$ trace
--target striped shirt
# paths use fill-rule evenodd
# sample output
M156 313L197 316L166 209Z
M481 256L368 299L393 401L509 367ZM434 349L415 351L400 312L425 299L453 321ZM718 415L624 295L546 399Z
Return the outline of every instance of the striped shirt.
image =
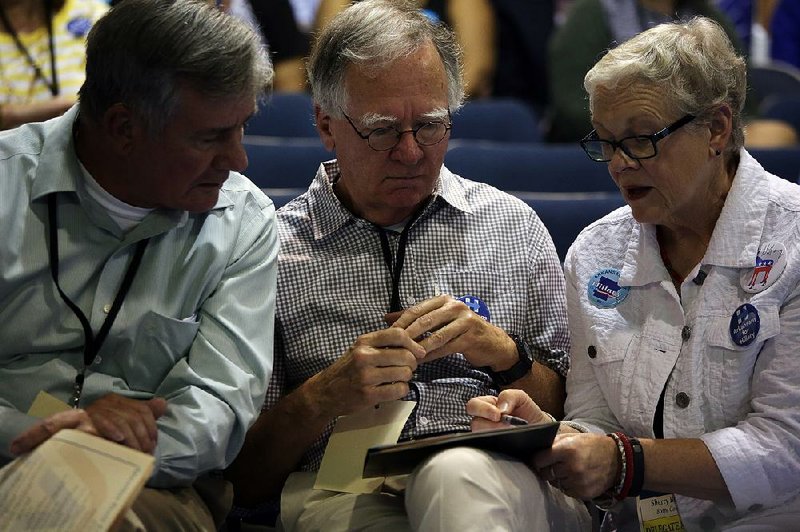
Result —
M47 83L38 77L26 57L18 48L10 34L0 32L0 104L20 104L48 100L53 96L48 85L53 80L48 31L45 25L33 31L19 34L20 40L46 79ZM94 22L102 16L108 8L107 4L100 0L66 0L63 7L53 16L53 37L56 56L56 68L60 95L76 95L85 78L85 37Z
M463 179L443 167L433 198L409 230L399 289L401 305L407 307L439 294L478 297L488 305L491 323L528 341L537 361L566 376L569 347L563 273L550 236L536 214L523 202L488 185ZM275 405L282 395L335 362L360 335L385 328L384 315L389 310L392 284L376 226L346 211L335 195L331 184L339 173L337 161L324 163L307 192L277 211L281 251L279 256L274 375L267 392L265 408ZM469 430L470 419L464 406L471 397L499 393L488 374L470 365L462 355L457 353L417 367L407 398L418 402L403 431L400 439L417 438L448 432ZM333 422L309 450L301 466L305 471L318 469ZM392 251L396 255L399 233L389 234Z

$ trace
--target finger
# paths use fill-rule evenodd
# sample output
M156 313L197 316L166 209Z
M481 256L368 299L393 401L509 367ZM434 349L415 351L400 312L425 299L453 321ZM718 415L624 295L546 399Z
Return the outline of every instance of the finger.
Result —
M510 429L514 427L509 424L505 423L492 421L484 418L474 417L470 423L472 432L478 432L487 430Z
M376 404L381 402L398 400L406 396L409 392L409 386L404 382L395 382L378 385L374 387L372 394L370 394L370 404Z
M441 335L443 328L459 324L460 326L457 330L449 332L450 336L456 336L461 334L469 328L469 318L476 316L464 303L451 298L446 304L441 307L434 309L418 318L405 329L409 336L416 339L422 338L421 344L431 350L444 344L430 341Z
M413 371L407 366L385 366L375 368L370 376L370 381L364 384L379 385L400 382L409 382L413 377Z
M352 349L357 349L360 347L383 348L391 347L404 349L411 353L415 358L420 358L424 357L426 353L425 348L411 338L404 330L394 327L389 328L360 336L353 345Z
M356 367L364 371L369 371L375 368L398 367L402 367L409 368L412 372L416 370L418 364L418 360L412 353L405 349L393 348L385 348L381 349L371 348L359 349L353 352L353 360Z
M95 409L91 414L93 422L101 436L111 441L139 450L141 450L138 439L127 423L122 420L116 413L105 410Z
M12 441L9 450L13 456L17 456L33 450L60 430L64 428L72 428L82 430L89 433L96 433L85 411L81 409L73 409L66 411L57 413L43 420L25 431Z
M397 320L393 323L393 327L407 329L410 325L423 316L436 309L440 308L448 302L454 299L448 295L440 295L417 304L405 310ZM411 336L414 338L426 331L422 330L417 335Z
M448 323L434 330L419 341L420 345L424 348L429 355L433 354L441 356L467 350L469 346L463 342L464 336L469 330L469 322L466 320L456 320ZM409 336L414 335L410 331Z
M483 396L479 397L473 398L467 401L466 410L469 415L475 417L483 418L490 421L499 422L502 414L501 410L497 406L497 398L493 396Z
M388 324L386 325L392 326L402 314L403 313L402 309L401 311L392 312L388 313L384 316L384 321Z
M166 413L167 405L167 401L163 398L155 397L143 403L150 409L152 415L155 420L159 418Z

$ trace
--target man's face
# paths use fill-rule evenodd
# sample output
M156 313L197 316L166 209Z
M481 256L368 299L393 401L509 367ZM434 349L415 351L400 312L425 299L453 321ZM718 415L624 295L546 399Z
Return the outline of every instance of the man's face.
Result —
M361 217L381 225L391 225L407 218L432 194L444 159L449 133L437 144L423 147L417 143L412 133L404 133L395 147L386 151L375 151L354 129L365 135L378 128L393 127L400 131L406 131L435 120L449 122L447 80L445 70L433 44L427 44L408 57L399 59L383 70L372 72L350 66L344 75L349 104L342 111L352 119L353 125L349 124L346 118L335 118L320 110L317 111L317 122L323 142L327 148L334 149L341 169L341 176L335 187L336 194L351 211Z
M208 211L216 204L220 189L232 170L242 172L247 167L247 157L241 144L244 123L253 115L256 108L255 98L250 94L220 99L212 99L184 86L179 91L179 102L177 110L162 132L153 137L141 128L134 137L129 159L137 166L136 181L130 190L131 198L121 198L136 206L200 212Z

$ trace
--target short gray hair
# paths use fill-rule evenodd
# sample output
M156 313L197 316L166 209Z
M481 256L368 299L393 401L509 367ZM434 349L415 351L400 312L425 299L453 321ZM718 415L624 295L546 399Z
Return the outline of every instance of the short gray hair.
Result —
M312 93L315 101L325 112L338 117L347 102L345 79L346 68L351 64L361 68L380 70L387 67L396 60L412 54L429 42L434 45L443 63L448 85L448 108L453 113L464 103L464 86L462 72L461 50L452 33L446 26L432 22L412 3L407 1L365 0L347 8L331 20L318 36L313 46L307 67Z
M151 134L160 133L179 105L178 94L179 88L186 86L212 98L234 97L251 93L256 100L265 97L270 91L273 72L266 50L257 35L243 23L200 0L124 0L114 7L93 26L87 41L86 78L80 90L81 113L96 121L114 104L123 103L144 120Z
M746 62L737 53L721 26L708 18L696 17L686 22L662 24L637 35L609 52L585 75L584 84L592 106L592 97L599 86L611 90L637 83L659 88L668 103L679 113L697 115L696 125L706 123L721 104L728 104L732 114L732 134L726 150L737 152L744 142L742 111L746 96Z

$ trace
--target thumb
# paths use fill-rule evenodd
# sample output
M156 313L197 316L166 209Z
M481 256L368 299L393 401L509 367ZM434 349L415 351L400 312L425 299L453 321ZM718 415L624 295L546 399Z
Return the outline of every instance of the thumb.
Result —
M163 415L166 411L167 407L167 403L165 399L159 397L155 397L145 402L150 409L155 419L157 419Z

